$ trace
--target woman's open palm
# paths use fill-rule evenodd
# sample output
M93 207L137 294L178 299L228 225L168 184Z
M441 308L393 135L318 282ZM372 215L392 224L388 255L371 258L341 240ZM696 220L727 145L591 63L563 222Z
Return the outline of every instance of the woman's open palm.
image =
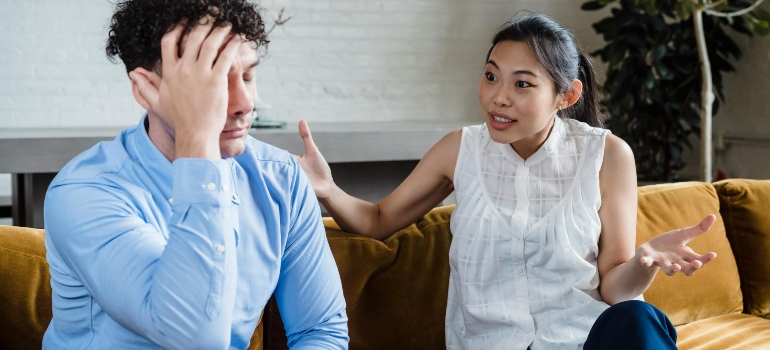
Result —
M301 120L298 126L300 135L303 141L305 149L305 155L301 156L293 155L297 160L308 177L317 197L321 199L329 197L332 188L334 184L330 168L323 156L313 141L311 132L305 120Z
M716 221L716 217L712 214L703 219L699 224L691 227L674 230L662 234L643 244L638 248L642 251L640 263L647 268L654 266L660 267L667 275L672 276L679 270L686 275L690 276L701 267L717 257L715 252L709 252L703 255L700 255L687 246L690 241L699 235L707 231L712 225Z

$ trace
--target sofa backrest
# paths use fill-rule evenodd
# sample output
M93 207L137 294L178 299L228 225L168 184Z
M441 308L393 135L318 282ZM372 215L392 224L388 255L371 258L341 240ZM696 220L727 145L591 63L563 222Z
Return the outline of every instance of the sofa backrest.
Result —
M323 218L328 240L340 273L349 321L350 348L373 350L383 349L418 350L445 349L444 322L448 290L449 270L449 259L448 255L451 239L449 221L455 205L435 208L418 222L399 231L384 241L380 241L342 231L331 218ZM283 325L275 301L271 299L265 310L265 349L276 350L287 349Z
M744 298L744 312L765 318L770 319L770 180L742 180L724 180L715 184L720 200L720 211L725 221L727 229L727 236L733 248L738 269Z
M637 245L645 242L659 234L675 229L696 225L709 214L716 214L717 220L711 228L688 244L695 252L702 254L712 251L717 253L717 258L688 278L679 272L673 276L667 276L660 270L650 287L644 294L645 300L664 311L675 326L714 316L741 312L743 307L738 271L730 244L727 239L723 220L719 212L719 202L716 191L710 184L696 182L668 184L640 187L638 193Z
M42 337L52 317L50 277L48 264L45 257L44 230L5 226L0 226L0 343L4 349L39 349L42 344Z
M645 299L662 309L677 325L712 316L741 312L745 301L746 312L766 317L770 314L770 268L770 212L770 181L729 180L715 184L691 183L660 185L639 188L638 240L639 244L655 235L673 229L693 225L708 214L721 212L711 230L690 243L697 252L716 251L719 257L692 277L659 275L645 295ZM383 242L343 232L326 217L327 236L341 274L350 324L351 349L444 349L444 321L449 274L448 253L451 240L449 221L454 206L436 208L419 222L404 229ZM0 226L0 343L2 348L15 349L39 348L46 328L51 319L51 291L42 230ZM263 316L265 349L286 349L286 338L275 303L269 303ZM256 331L251 349L262 348L261 328ZM745 300L741 297L741 284L745 294Z

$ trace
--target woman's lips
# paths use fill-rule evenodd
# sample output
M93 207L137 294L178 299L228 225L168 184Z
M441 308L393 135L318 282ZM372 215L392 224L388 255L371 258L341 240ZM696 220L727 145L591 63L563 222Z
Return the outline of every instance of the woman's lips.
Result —
M489 125L494 129L500 131L506 130L516 124L517 124L517 120L513 120L513 119L503 114L493 112L488 114Z

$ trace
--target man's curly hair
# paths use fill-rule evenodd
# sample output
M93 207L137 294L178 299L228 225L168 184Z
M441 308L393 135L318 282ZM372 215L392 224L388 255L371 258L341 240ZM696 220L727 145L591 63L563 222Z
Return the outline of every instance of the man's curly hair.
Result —
M107 57L114 63L116 55L122 60L128 73L139 67L161 73L158 63L161 59L161 38L178 24L186 25L185 34L197 25L200 20L209 15L216 19L214 25L222 25L229 22L232 26L231 33L243 36L246 40L255 42L258 47L266 46L268 42L264 24L258 7L245 0L121 0L116 5L116 11L112 18L106 48Z

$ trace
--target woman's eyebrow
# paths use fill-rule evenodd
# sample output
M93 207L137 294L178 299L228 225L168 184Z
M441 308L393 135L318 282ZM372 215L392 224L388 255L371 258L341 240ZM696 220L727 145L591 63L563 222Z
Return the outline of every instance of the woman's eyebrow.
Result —
M540 77L535 73L531 71L527 70L516 70L518 71L514 71L511 75L529 75L535 78L536 78ZM496 69L501 70L495 61L491 59L487 61L487 64L493 65Z
M538 78L538 75L533 72L526 70L518 70L514 72L513 71L512 75L529 75L535 78Z

